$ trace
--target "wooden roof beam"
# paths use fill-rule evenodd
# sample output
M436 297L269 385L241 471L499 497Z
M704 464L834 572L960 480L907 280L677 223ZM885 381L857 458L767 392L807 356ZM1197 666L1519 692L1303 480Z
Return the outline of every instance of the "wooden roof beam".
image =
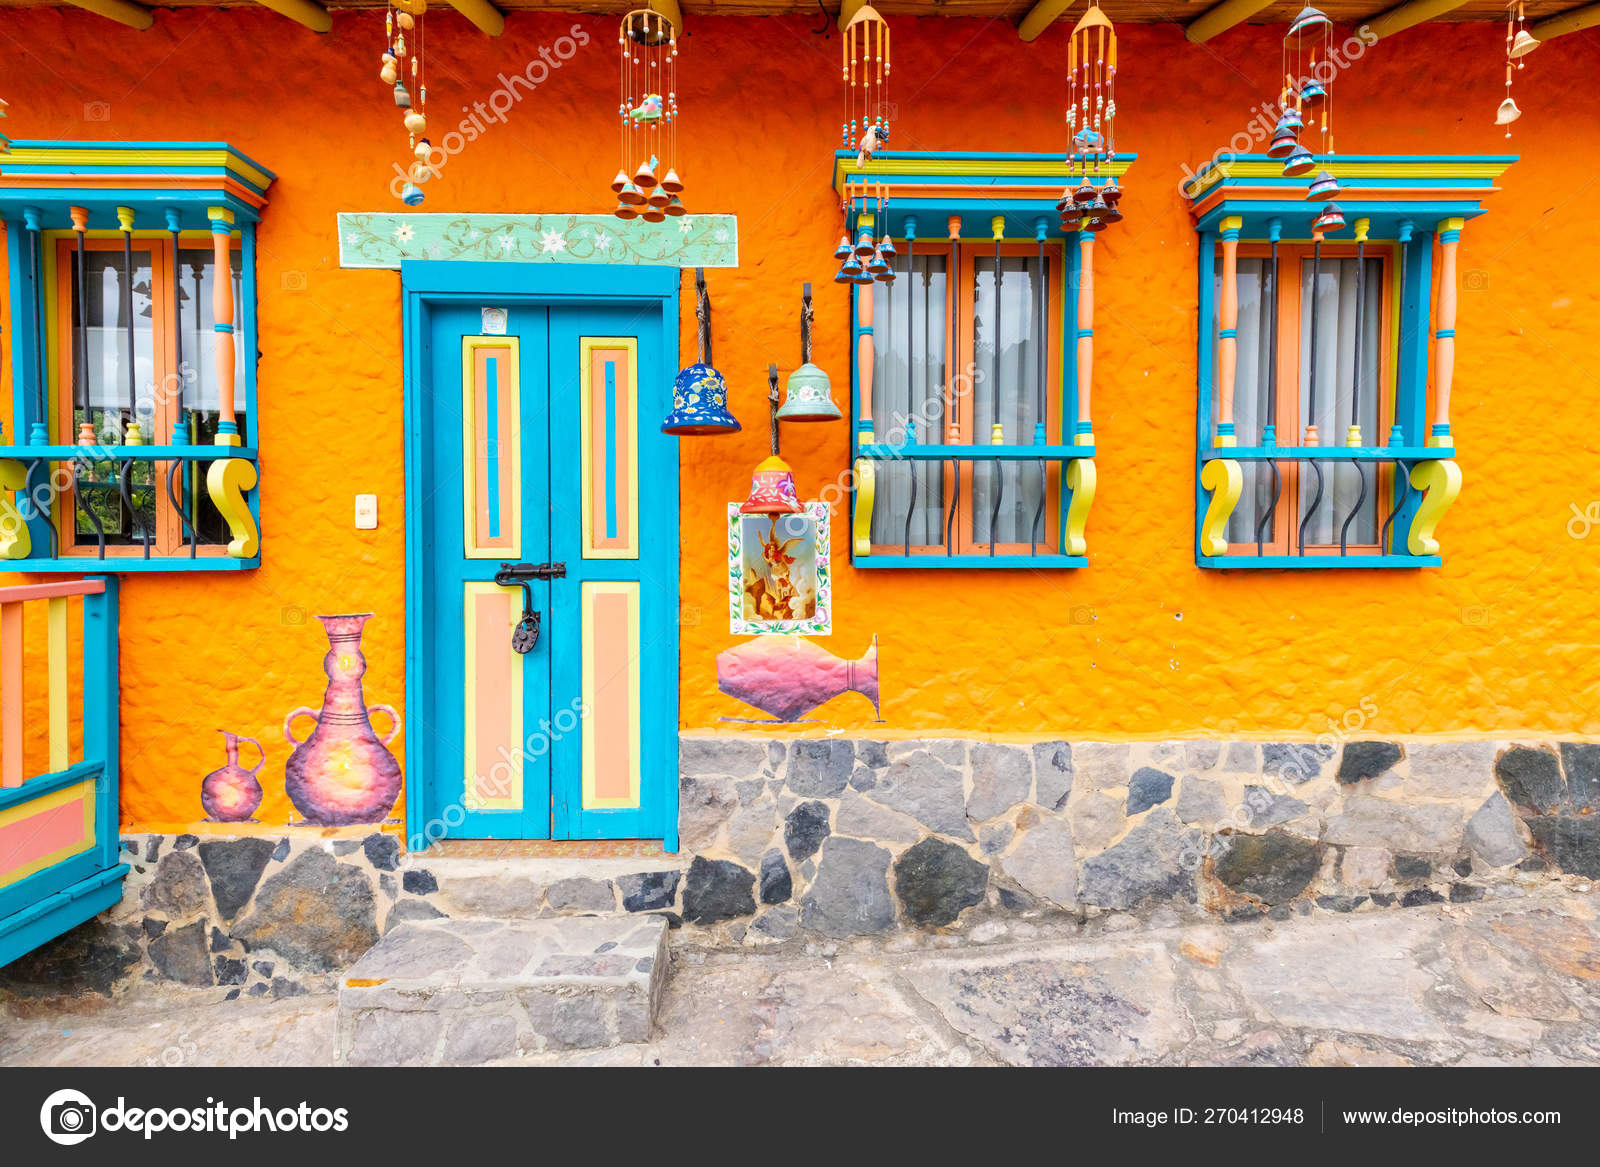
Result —
M1366 22L1368 30L1380 40L1437 17L1462 6L1467 0L1409 0L1382 13Z
M672 25L678 37L683 35L683 18L680 5L678 0L648 0L647 8L665 17Z
M331 13L313 0L257 0L260 4L298 23L314 32L321 33L330 32L332 25Z
M449 0L449 4L482 32L492 37L497 37L503 33L505 26L505 16L488 0Z
M1023 42L1031 42L1035 40L1070 8L1076 0L1039 0L1028 13L1019 24L1018 33Z
M134 29L142 31L151 27L154 21L153 14L147 9L128 0L68 0L72 5L105 17Z
M1192 43L1203 43L1241 23L1257 13L1271 6L1273 0L1224 0L1211 8L1185 26L1185 38Z
M1593 27L1600 23L1600 2L1565 12L1533 25L1528 30L1533 37L1542 42L1559 36Z

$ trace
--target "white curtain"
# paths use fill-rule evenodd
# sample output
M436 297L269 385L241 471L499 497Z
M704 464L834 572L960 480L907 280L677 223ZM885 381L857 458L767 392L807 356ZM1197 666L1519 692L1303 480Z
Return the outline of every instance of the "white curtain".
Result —
M1324 259L1314 281L1314 263L1308 259L1301 264L1300 360L1299 403L1302 430L1307 421L1315 422L1323 446L1343 446L1352 420L1352 402L1359 401L1356 417L1361 427L1363 445L1382 445L1377 429L1378 370L1382 292L1382 262L1367 259L1361 321L1356 318L1358 269L1356 259ZM1306 545L1338 544L1342 527L1362 491L1357 467L1323 462L1324 492L1306 528ZM1366 496L1346 535L1351 544L1372 544L1377 542L1375 464L1365 464ZM1297 523L1307 515L1315 490L1315 472L1308 466L1301 467L1301 508ZM1354 352L1358 330L1361 338L1359 397ZM1315 363L1316 400L1314 413L1311 404L1313 359ZM1312 312L1316 320L1316 352L1312 351Z
M970 411L963 407L964 420L970 416L969 439L978 445L990 444L993 424L1001 424L1003 441L1010 445L1032 445L1036 421L1040 420L1041 323L1036 305L1047 300L1037 257L1002 257L997 288L994 256L975 260L974 362L977 371ZM974 543L1028 543L1032 540L1044 482L1044 469L1040 462L971 462L972 513L970 537ZM1041 539L1054 527L1047 514L1038 529Z
M947 421L945 414L947 288L945 256L916 256L909 262L904 244L894 264L898 279L891 285L873 283L875 360L872 409L876 441L886 444L905 444L913 431L918 445L944 444ZM944 544L944 503L942 470L938 462L916 463L906 459L876 464L877 492L872 524L872 541L876 544L924 546Z
M1259 445L1268 416L1270 345L1268 310L1271 290L1266 284L1271 260L1242 258L1237 261L1238 318L1234 416L1238 445L1247 446ZM1271 472L1262 464L1244 463L1245 488L1227 527L1229 543L1250 543L1255 541L1257 523L1271 508L1272 485ZM1220 414L1220 400L1214 393L1212 407L1213 431ZM1263 539L1271 539L1271 531L1263 529ZM1220 297L1221 274L1217 278L1217 293Z

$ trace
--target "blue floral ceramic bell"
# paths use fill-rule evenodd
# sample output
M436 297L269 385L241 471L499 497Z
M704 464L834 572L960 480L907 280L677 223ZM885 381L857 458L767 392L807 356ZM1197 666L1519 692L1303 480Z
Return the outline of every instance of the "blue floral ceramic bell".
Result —
M865 271L875 277L879 277L890 271L890 266L880 248L874 252L865 265Z
M878 251L884 259L892 263L898 252L894 244L891 236L886 234L880 239Z
M853 254L845 260L835 278L836 283L854 283L859 282L857 277L864 271L860 262Z
M864 260L873 254L875 245L870 231L863 229L859 235L854 249L856 255Z
M1336 197L1340 189L1336 179L1328 171L1324 170L1318 172L1307 193L1307 198L1314 201L1327 201Z
M726 434L740 432L741 425L728 409L728 390L724 377L711 365L710 304L706 290L703 269L696 269L697 317L699 336L699 361L680 372L674 382L672 408L661 426L661 432L678 436Z
M834 253L834 257L842 262L853 254L853 249L850 243L847 235L842 235L840 242Z
M1308 150L1301 146L1297 146L1292 154L1286 158L1282 173L1284 177L1299 177L1309 173L1315 168L1315 160Z

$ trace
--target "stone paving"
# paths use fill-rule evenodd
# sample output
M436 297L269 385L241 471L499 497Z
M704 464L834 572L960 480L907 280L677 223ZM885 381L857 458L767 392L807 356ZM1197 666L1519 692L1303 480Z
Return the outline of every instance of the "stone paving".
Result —
M1430 904L1382 913L1314 914L1237 923L1185 922L1168 908L1140 920L1126 913L1084 926L1015 927L983 937L935 932L873 942L791 944L758 951L711 951L673 945L672 968L651 1041L599 1050L534 1054L491 1064L778 1065L839 1064L925 1065L1062 1064L1600 1065L1600 894L1582 885L1472 903ZM188 1005L174 990L150 991L98 1006L80 999L67 1010L48 1000L16 1002L0 1025L0 1065L332 1064L337 1008L333 996Z

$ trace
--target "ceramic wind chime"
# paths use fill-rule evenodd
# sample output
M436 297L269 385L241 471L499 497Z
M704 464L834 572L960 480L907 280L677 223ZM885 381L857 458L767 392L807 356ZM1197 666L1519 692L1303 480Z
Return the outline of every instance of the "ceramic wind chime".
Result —
M1522 115L1512 96L1513 71L1523 69L1525 65L1521 58L1532 52L1541 43L1525 28L1525 14L1523 0L1515 0L1507 9L1508 18L1506 40L1505 82L1506 94L1497 111L1496 125L1508 126ZM1512 135L1508 127L1505 135L1508 140Z
M437 175L429 160L433 148L427 136L426 104L427 98L424 64L424 36L423 17L427 8L427 0L391 0L386 15L386 45L381 62L380 79L391 87L394 103L403 112L403 121L414 160L407 170L407 181L402 190L401 199L408 206L420 205L424 200L422 185Z
M887 21L868 3L859 8L847 25L844 33L842 75L846 91L846 111L841 127L841 142L844 148L858 150L858 165L865 165L877 150L887 146L890 134L887 95L891 69L890 32Z
M1284 37L1281 60L1280 115L1267 151L1269 156L1283 160L1283 177L1302 177L1314 174L1306 196L1309 200L1327 203L1312 223L1314 237L1346 226L1341 209L1332 200L1339 194L1339 183L1327 169L1318 169L1315 155L1334 154L1332 95L1334 68L1332 63L1333 27L1326 14L1308 5L1297 14Z
M624 220L640 218L653 223L688 213L680 197L684 185L676 169L678 106L676 90L677 32L675 25L658 11L642 9L628 12L622 19L618 38L620 63L619 138L619 169L611 185L619 200L613 214Z
M1057 204L1064 230L1098 232L1124 218L1118 206L1123 193L1113 178L1098 184L1102 166L1111 162L1115 148L1117 42L1114 28L1097 3L1093 3L1076 24L1069 40L1067 125L1070 136L1067 172L1078 180L1075 186L1069 184Z
M874 240L872 224L886 221L885 211L890 201L882 185L846 184L844 195L844 208L848 214L851 205L859 199L863 205L863 213L858 217L859 227L856 239L852 243L847 232L842 236L833 256L842 263L835 277L835 283L869 285L875 282L891 283L897 278L893 266L898 253L892 237L886 232Z

